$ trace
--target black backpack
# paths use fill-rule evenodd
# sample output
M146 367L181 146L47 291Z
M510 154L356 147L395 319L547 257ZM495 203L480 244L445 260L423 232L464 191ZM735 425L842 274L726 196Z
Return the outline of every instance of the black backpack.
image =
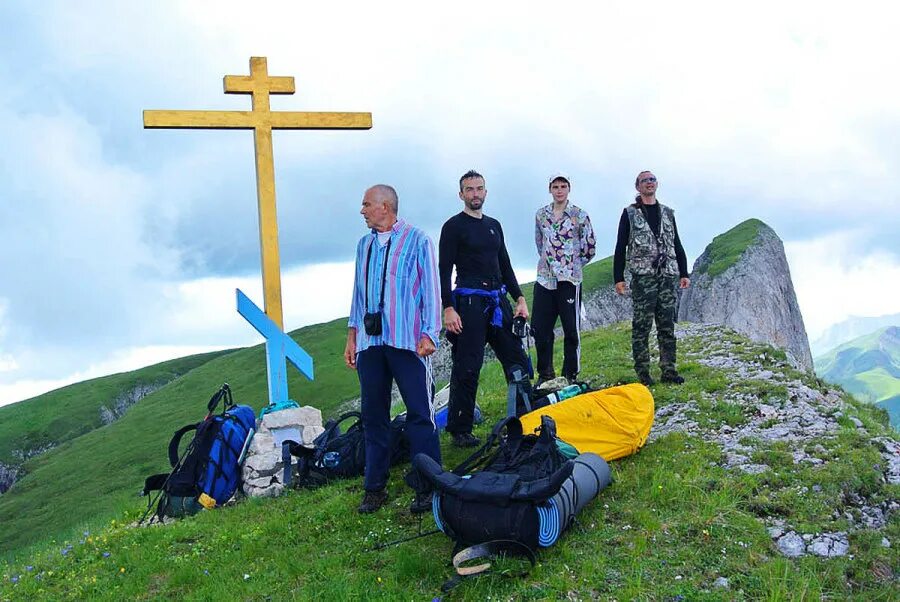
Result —
M557 494L572 472L574 464L560 452L556 444L556 429L554 421L548 416L543 416L538 434L524 434L518 417L508 417L498 422L484 445L451 472L444 471L437 462L423 454L417 454L412 463L421 476L431 483L435 492L435 516L438 527L454 541L457 549L496 540L514 541L531 550L538 548L540 526L535 508Z
M324 431L314 439L312 450L293 441L287 441L283 444L285 450L298 459L293 474L289 475L290 467L290 456L286 454L285 470L286 482L298 487L314 487L325 483L332 479L362 476L365 470L365 440L361 414L356 411L350 411L326 423ZM390 422L390 436L391 466L410 460L410 445L405 431L406 417L402 413ZM343 433L341 430L341 424L351 419L356 419Z

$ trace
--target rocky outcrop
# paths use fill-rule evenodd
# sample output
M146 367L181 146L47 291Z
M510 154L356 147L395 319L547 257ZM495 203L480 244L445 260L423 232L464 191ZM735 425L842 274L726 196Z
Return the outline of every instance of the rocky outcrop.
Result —
M716 238L696 261L691 276L691 285L681 296L678 314L679 321L725 325L757 342L765 342L784 349L798 365L807 370L812 370L812 358L803 319L799 308L782 242L773 230L758 220L751 220ZM758 232L744 249L733 249L735 241L728 238L731 233L740 230L744 234L754 226ZM719 273L711 268L715 261L722 262L722 255L734 255L734 261Z
M138 383L133 387L122 392L110 401L109 405L102 405L99 409L100 417L101 421L104 425L108 425L122 417L129 408L148 395L154 392L169 382L167 380L154 383Z
M8 466L0 462L0 494L5 492L15 483L18 473L18 469L13 466Z
M616 293L613 285L607 285L590 292L583 297L583 309L582 330L588 330L625 320L632 320L632 305L630 296L620 295Z

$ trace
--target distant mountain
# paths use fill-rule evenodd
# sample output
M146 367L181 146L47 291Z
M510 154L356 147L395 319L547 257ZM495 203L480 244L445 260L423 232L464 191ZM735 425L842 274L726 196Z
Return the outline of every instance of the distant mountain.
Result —
M822 356L838 346L887 326L900 326L900 313L891 314L889 315L864 317L858 316L853 316L831 326L815 340L810 342L811 350L814 357Z
M852 340L815 359L814 363L817 374L826 381L840 385L859 399L885 408L891 416L891 423L896 427L900 426L900 326L888 326Z

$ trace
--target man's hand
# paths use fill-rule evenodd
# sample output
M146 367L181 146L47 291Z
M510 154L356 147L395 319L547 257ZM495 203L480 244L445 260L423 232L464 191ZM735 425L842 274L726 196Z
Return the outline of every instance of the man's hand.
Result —
M416 352L419 357L427 357L434 353L436 349L434 343L428 335L423 334L417 344Z
M624 295L626 292L626 285L624 281L619 282L615 283L615 289L616 293L620 295Z
M461 334L462 326L461 318L452 306L444 309L443 323L447 331L454 334Z
M529 314L526 300L524 296L520 296L517 301L514 313L514 317L518 317L520 316L526 319L529 317Z
M685 289L689 287L690 285L690 279L688 278L680 278L680 280L679 285L681 289Z
M344 352L344 360L348 368L356 369L356 328L350 328L348 334L347 340Z

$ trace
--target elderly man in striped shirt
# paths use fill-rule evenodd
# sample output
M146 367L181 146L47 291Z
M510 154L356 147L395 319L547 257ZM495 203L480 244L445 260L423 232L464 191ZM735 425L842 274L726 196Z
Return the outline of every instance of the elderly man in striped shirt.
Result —
M344 355L347 366L357 370L361 388L361 412L365 435L366 460L364 482L365 495L358 509L360 513L374 512L387 502L386 488L390 461L390 412L392 380L396 382L407 409L406 431L409 438L412 457L421 452L441 463L437 426L434 421L433 395L434 391L430 356L435 352L441 327L441 303L434 244L424 232L397 218L399 199L394 188L387 185L374 185L365 192L360 212L371 231L361 238L356 248L356 267L348 335ZM421 491L416 494L409 511L416 513L430 511L431 493Z

